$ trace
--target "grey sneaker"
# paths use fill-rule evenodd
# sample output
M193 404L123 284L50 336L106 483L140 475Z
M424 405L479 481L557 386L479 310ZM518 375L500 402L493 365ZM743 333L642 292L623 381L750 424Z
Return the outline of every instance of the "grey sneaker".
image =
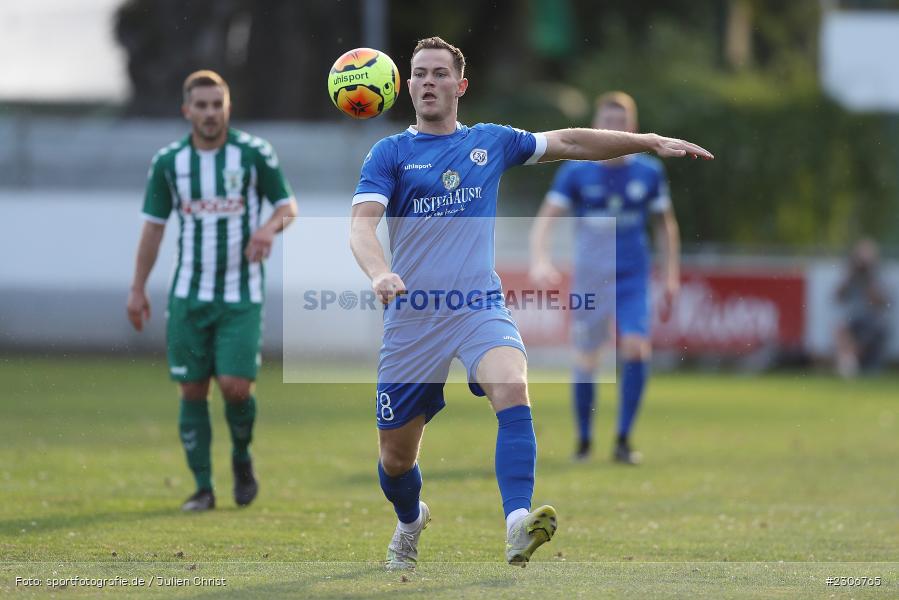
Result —
M409 532L402 530L398 524L387 551L386 570L411 570L416 567L418 553L417 548L421 533L428 525L431 519L428 507L424 502L420 502L421 517L421 526L417 531Z
M510 533L506 548L506 558L509 564L525 567L534 551L540 546L551 540L557 528L557 515L555 510L552 506L544 505L532 511L515 525Z

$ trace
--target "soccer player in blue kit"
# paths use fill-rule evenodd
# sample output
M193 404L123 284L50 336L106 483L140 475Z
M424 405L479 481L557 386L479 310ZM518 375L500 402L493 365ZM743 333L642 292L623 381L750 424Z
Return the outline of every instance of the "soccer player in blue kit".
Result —
M687 156L713 158L705 149L685 141L654 135L584 129L568 129L535 134L495 124L460 125L457 120L458 102L468 88L462 51L437 37L420 40L412 53L409 91L416 113L416 123L403 132L378 141L365 159L353 200L350 243L357 262L370 279L373 291L386 307L375 404L380 448L378 470L382 490L395 509L399 521L387 551L387 569L411 569L417 565L419 535L431 519L427 505L419 500L423 479L416 460L425 425L444 405L443 390L450 363L457 356L466 368L472 393L489 399L498 421L495 470L507 525L506 561L524 567L535 550L552 537L557 527L555 509L546 505L531 511L536 459L536 442L528 397L525 350L516 326L503 302L501 284L494 270L494 223L499 180L504 170L517 165L560 160L603 160L648 150L669 157ZM392 261L389 265L375 230L386 211ZM411 310L418 292L445 291L443 296L430 295L425 310ZM464 294L464 306L451 304L452 293Z
M663 166L656 158L640 154L602 162L567 162L560 167L533 226L531 237L532 255L531 277L542 289L560 282L560 275L553 266L547 250L551 226L558 217L567 214L576 216L574 262L572 289L599 289L607 269L595 253L607 232L592 217L615 218L616 263L613 267L616 300L613 311L577 311L572 317L572 341L576 351L573 384L574 407L579 436L575 457L580 460L586 459L591 449L592 419L595 400L594 375L599 362L601 346L610 332L610 319L616 320L622 361L618 423L613 460L623 464L638 464L641 456L631 448L630 433L638 412L647 376L651 352L649 287L651 262L646 233L647 223L651 217L657 250L661 253L660 272L663 289L661 315L666 320L679 288L679 230L671 204ZM594 126L599 129L635 132L637 128L637 107L631 96L622 92L609 92L598 97Z

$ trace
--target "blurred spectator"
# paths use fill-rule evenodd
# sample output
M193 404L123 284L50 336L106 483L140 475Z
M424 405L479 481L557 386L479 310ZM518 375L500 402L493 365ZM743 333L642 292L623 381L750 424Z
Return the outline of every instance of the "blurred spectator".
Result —
M840 321L836 333L836 369L842 377L852 377L861 372L869 372L877 369L882 362L888 334L887 313L889 299L879 277L879 251L875 242L866 238L856 242L849 258L847 273L836 291L836 300L840 308Z

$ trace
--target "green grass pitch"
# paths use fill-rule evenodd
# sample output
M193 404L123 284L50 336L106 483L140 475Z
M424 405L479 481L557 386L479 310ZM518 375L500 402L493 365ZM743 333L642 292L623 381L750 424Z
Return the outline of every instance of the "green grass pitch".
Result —
M213 460L219 508L209 514L187 515L177 509L193 487L177 437L177 392L160 361L86 357L29 358L0 356L3 413L0 425L0 597L80 597L517 598L671 597L754 598L899 598L899 377L852 382L816 375L741 376L690 374L659 375L651 379L635 440L647 460L640 468L615 466L608 459L616 404L614 387L602 385L596 457L586 464L572 464L573 430L566 386L537 384L531 388L539 448L535 503L552 503L560 513L560 531L523 571L503 564L504 525L492 465L496 423L486 401L472 397L462 385L447 387L448 406L427 428L422 454L423 498L432 508L433 522L421 539L419 571L410 576L383 573L379 566L396 521L377 484L373 388L369 385L283 385L275 365L263 369L258 386L259 417L253 451L262 490L253 506L238 511L231 498L230 447L220 398L213 400ZM145 578L145 587L91 587L70 581L64 588L48 588L48 578ZM879 586L828 586L827 577L881 577ZM38 579L42 586L16 585L16 577Z

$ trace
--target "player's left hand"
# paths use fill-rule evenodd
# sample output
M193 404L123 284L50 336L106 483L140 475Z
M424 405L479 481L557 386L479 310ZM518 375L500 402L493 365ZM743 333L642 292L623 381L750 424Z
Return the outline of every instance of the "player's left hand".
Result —
M252 234L245 250L245 255L250 262L260 262L267 258L270 254L275 234L266 227L261 227Z
M651 148L658 156L666 158L671 157L675 158L680 157L690 156L694 159L698 158L702 158L706 160L711 160L715 158L710 152L698 145L684 140L651 134Z
M663 292L662 301L659 314L661 322L667 322L670 318L673 311L673 307L679 293L680 283L677 279L669 278L666 282Z

